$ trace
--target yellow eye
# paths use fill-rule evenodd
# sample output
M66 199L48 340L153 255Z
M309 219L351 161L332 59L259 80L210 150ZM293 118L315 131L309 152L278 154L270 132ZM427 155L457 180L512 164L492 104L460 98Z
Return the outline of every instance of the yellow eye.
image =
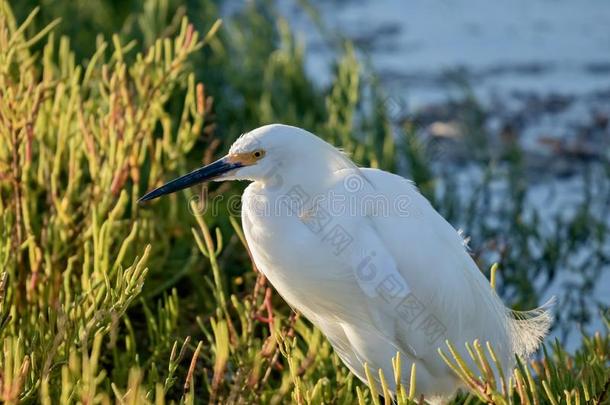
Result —
M265 151L263 150L257 150L253 152L252 153L252 157L256 159L260 159L261 158L265 155Z

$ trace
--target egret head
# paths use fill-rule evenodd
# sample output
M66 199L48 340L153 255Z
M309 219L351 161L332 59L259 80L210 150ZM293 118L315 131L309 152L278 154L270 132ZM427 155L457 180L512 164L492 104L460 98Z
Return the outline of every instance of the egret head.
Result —
M172 193L206 181L247 180L263 182L274 175L278 170L294 167L300 162L304 165L315 165L312 159L321 160L325 150L337 152L334 148L314 135L302 129L290 126L278 124L274 124L261 127L243 135L234 142L226 156L210 164L171 181L141 197L140 202L151 200L166 194Z

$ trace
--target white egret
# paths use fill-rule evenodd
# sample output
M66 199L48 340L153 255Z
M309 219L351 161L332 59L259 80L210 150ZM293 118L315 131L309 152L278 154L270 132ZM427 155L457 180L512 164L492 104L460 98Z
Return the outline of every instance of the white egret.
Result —
M517 314L505 307L469 254L460 235L431 205L409 180L381 170L357 167L340 151L307 131L286 125L268 125L245 134L236 140L225 157L166 184L140 198L145 201L206 181L245 180L252 182L242 195L242 226L255 263L286 302L305 316L324 333L343 362L357 377L366 382L364 364L375 374L381 368L389 382L393 381L392 359L399 351L402 362L402 376L408 380L412 364L416 363L416 390L430 401L441 401L454 393L461 384L437 352L449 340L468 358L463 346L476 340L491 343L506 370L513 367L515 355L526 356L535 350L550 326L551 318L545 309Z

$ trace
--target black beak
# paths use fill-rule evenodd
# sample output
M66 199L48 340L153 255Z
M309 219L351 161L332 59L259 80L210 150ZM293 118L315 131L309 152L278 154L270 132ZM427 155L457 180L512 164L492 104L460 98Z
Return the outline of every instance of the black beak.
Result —
M243 166L242 164L234 162L229 162L226 157L218 160L208 165L193 171L185 175L175 179L167 183L160 187L149 192L140 198L138 201L140 203L154 199L164 195L168 194L214 179L223 174Z

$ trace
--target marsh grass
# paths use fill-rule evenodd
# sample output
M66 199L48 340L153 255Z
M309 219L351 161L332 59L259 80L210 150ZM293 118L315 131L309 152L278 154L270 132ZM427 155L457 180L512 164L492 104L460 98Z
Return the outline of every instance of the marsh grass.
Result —
M414 176L440 208L454 206L461 212L465 202L444 200L435 194L435 176L426 164L426 149L419 147L411 127L395 135L383 106L385 97L376 84L363 79L363 70L350 43L342 45L331 87L321 90L304 72L304 51L285 21L276 18L267 2L253 2L232 20L221 23L213 4L203 1L182 8L170 0L147 0L141 9L133 1L131 14L113 16L113 6L59 1L56 8L34 9L26 1L15 4L21 18L15 19L9 3L0 1L0 294L0 397L6 403L286 403L367 403L377 401L388 385L369 389L348 372L321 333L283 303L252 264L238 220L224 211L215 216L186 205L185 192L140 208L135 202L142 193L175 175L216 157L241 131L277 120L306 127L345 149L359 163L396 171L402 169L401 156L405 155ZM583 339L582 348L569 355L557 343L533 362L524 362L500 391L494 390L477 345L474 353L481 370L463 370L460 359L444 354L470 391L456 401L504 403L578 403L608 401L608 329ZM523 238L535 230L535 222L526 226L519 222L508 233L518 248L500 265L499 287L508 289L531 262ZM556 243L539 236L552 249L562 249L567 239L590 241L581 228L591 221L584 210L565 234L557 235ZM402 404L413 403L417 371L412 368L409 386L399 388L396 400ZM209 189L210 195L240 193L240 186ZM506 210L513 219L523 199L519 193ZM79 34L85 25L101 31ZM487 184L470 204L478 204ZM385 382L398 376L380 376ZM495 231L484 227L483 236ZM600 230L597 241L605 244ZM549 258L549 268L558 262Z

